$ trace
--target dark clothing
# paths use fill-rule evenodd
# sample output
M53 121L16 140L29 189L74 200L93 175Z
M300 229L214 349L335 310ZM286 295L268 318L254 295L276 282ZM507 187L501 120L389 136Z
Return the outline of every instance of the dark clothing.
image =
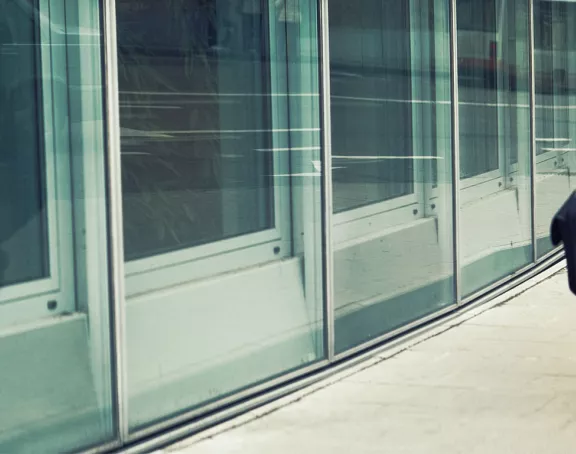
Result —
M563 205L554 217L551 226L551 237L552 243L556 246L563 243L567 262L569 287L572 293L576 294L576 192L574 192Z

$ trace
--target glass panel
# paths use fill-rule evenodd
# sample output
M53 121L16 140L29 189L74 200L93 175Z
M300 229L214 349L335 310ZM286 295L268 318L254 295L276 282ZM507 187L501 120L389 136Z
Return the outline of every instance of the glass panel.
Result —
M101 37L98 2L59 0L16 0L0 2L0 249L0 438L0 452L76 452L113 440L116 435L113 407L109 328L109 308L103 127Z
M321 174L316 2L309 0L218 0L169 2L116 0L117 6L125 236L130 424L133 430L202 405L323 358L321 235Z
M0 124L0 141L3 145L0 155L0 210L2 221L0 225L0 287L48 277L49 269L47 242L47 225L44 150L42 138L44 132L42 122L42 90L41 77L33 77L41 72L39 59L33 45L39 41L39 26L32 16L23 12L13 1L3 6L5 14L0 21L0 42L2 49L0 71ZM19 51L17 46L22 46L25 50ZM22 73L30 76L22 79Z
M336 352L339 353L441 309L454 302L452 273L453 261L452 242L450 60L448 0L364 0L354 3L344 0L329 0L330 63L334 204L334 255L336 323Z
M412 98L410 22L409 1L363 1L360 7L357 3L337 1L330 3L331 61L332 143L334 167L333 179L334 193L334 212L341 212L414 193L414 169L412 136L413 132L411 103L407 101ZM377 34L370 37L369 31Z
M462 295L467 296L532 262L530 163L530 99L528 43L528 0L493 0L487 1L457 0L459 102L461 202L460 210L461 230L460 239L462 263Z
M499 31L496 26L497 0L478 1L472 0L457 0L459 88L460 116L461 178L468 178L499 170L498 135L498 93L496 89L498 82L498 68L491 68L491 61L497 61ZM499 28L503 23L503 18L499 18ZM479 36L483 39L483 43L478 42Z
M553 216L568 196L574 183L574 176L571 170L576 164L575 96L576 82L576 61L574 53L576 49L576 4L572 1L547 1L535 0L534 11L535 44L536 122L536 225L537 251L539 258L553 249L549 236L550 223Z
M242 7L211 1L142 2L118 1L118 47L120 75L125 245L126 258L130 260L143 258L275 227L272 158L271 148L270 81L267 23L268 8L257 0L247 0Z

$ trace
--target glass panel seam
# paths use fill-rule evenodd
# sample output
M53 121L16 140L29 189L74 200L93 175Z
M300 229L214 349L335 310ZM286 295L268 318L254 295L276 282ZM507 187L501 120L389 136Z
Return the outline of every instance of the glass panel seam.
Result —
M457 9L456 0L450 0L450 46L451 68L451 77L452 125L451 129L452 139L452 207L453 243L454 265L454 295L456 304L460 305L462 303L461 288L461 276L460 243L459 235L460 231L460 157L459 125L458 82L457 24Z
M124 275L123 222L121 176L119 105L117 51L115 0L106 0L103 5L105 58L104 67L105 74L106 116L106 134L108 173L109 218L111 243L110 257L113 316L113 338L112 345L115 376L114 377L118 433L121 442L125 443L129 437L127 386L127 359L125 351L126 345L125 339L126 333Z
M323 130L322 137L324 154L323 159L323 207L324 257L325 317L325 342L328 361L333 362L335 354L335 314L333 277L334 273L333 262L334 258L332 229L333 223L333 202L332 169L331 128L330 71L328 0L320 0L320 7L319 21L321 62L320 66L321 78L322 102L322 123Z
M535 90L535 71L534 48L535 43L534 38L534 0L528 0L528 5L529 61L530 106L530 170L531 210L531 221L532 253L533 263L537 263L538 259L536 225L536 154L536 123Z

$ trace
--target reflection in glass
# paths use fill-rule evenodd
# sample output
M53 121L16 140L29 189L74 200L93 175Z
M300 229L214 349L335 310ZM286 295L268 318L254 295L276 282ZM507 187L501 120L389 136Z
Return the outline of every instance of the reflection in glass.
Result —
M410 29L410 3L406 1L365 2L360 5L349 2L333 1L330 5L330 26L333 35L331 49L331 91L334 174L334 212L340 212L414 193L414 162L411 158L413 154L411 101L412 95Z
M117 0L124 236L126 267L129 415L132 430L200 406L323 358L320 173L316 169L321 168L316 3L308 0L217 0L172 2Z
M247 0L243 2L118 2L118 42L123 174L125 242L126 259L138 259L275 227L272 180L271 121L269 100L270 78L266 21L269 8L259 0ZM238 214L230 220L230 210Z
M115 440L116 432L113 406L110 350L107 239L103 130L101 35L98 2L12 0L0 2L0 453L77 452Z
M353 3L341 0L329 0L330 57L335 259L336 351L341 352L452 304L451 177L448 2L441 0L364 0Z
M576 72L574 53L576 46L576 3L569 1L547 1L535 0L534 6L535 50L534 57L535 61L536 109L536 225L537 251L539 258L553 250L549 235L550 220L569 194L573 186L574 178L572 170L575 164L576 138L574 111L576 82L573 76Z
M34 43L39 41L39 26L32 16L13 4L5 4L1 10L4 14L0 18L0 85L0 170L0 258L0 287L48 277L49 271L47 240L46 194L43 156L45 152L43 143L42 110L38 102L42 96L42 79L36 76L40 73L40 61L34 50Z
M497 59L499 34L496 24L496 0L478 2L473 0L458 0L457 5L458 45L458 66L460 109L460 148L467 151L461 153L461 178L467 178L497 170L499 166L498 143L498 66ZM500 24L504 27L503 18L499 17ZM482 43L477 42L482 38Z
M532 259L531 235L530 144L530 124L528 62L528 2L524 0L490 0L486 1L458 0L457 5L460 153L461 202L460 210L462 265L462 294L466 296L530 263Z

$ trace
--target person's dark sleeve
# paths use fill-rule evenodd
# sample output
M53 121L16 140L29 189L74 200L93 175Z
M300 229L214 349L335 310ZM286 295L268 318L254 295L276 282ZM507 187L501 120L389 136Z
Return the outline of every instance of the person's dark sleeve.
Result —
M551 239L554 246L563 244L567 262L569 286L572 293L576 294L576 193L572 193L568 199L559 210L553 218L550 231Z

